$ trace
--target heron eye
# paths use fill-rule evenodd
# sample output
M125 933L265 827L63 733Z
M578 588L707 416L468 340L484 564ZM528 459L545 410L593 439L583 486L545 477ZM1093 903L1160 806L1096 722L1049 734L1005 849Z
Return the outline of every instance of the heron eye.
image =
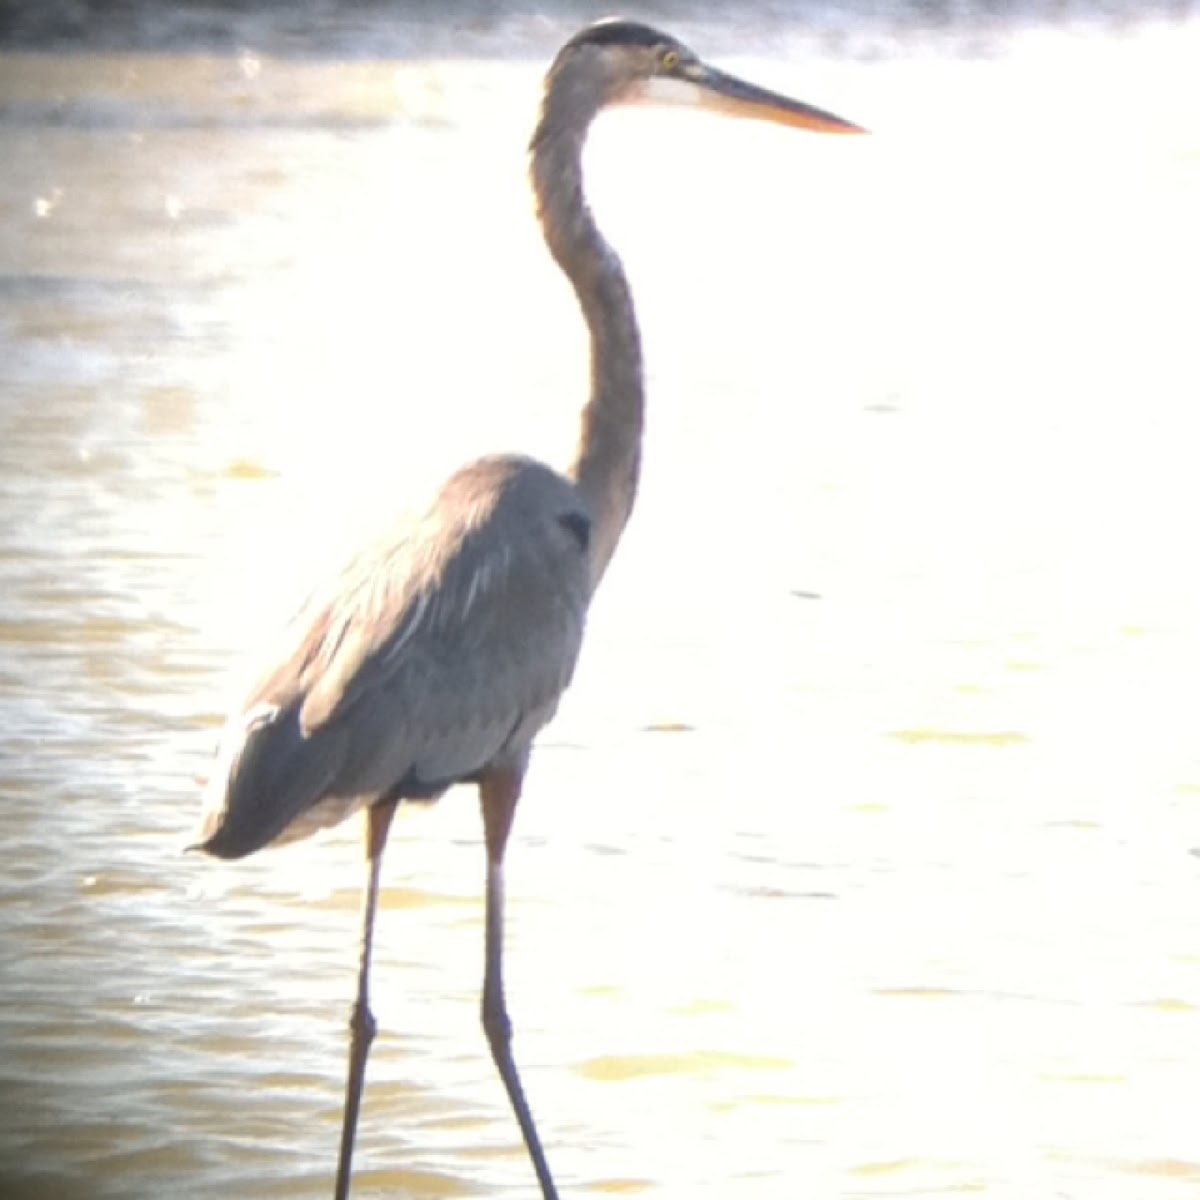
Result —
M665 71L671 72L677 69L680 64L680 56L679 52L673 49L666 49L661 52L660 59L660 68Z

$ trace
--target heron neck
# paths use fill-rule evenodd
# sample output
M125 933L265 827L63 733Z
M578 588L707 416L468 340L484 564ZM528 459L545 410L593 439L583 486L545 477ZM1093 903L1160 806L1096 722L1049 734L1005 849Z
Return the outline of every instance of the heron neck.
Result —
M600 582L632 509L638 481L644 414L644 387L640 340L629 284L619 259L600 233L584 199L582 181L583 130L557 128L552 104L548 104L533 140L531 174L543 231L551 254L574 286L590 336L591 395L582 413L580 439L570 474L591 509L593 524L591 547L593 588Z

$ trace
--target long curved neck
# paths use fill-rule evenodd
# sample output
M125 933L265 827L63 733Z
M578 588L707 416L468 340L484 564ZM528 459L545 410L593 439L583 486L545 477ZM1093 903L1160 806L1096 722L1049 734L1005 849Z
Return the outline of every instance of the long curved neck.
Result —
M644 416L644 387L640 339L629 285L619 259L598 230L584 199L582 184L582 154L587 122L560 118L556 110L556 90L551 87L532 144L531 176L544 235L551 253L575 289L590 335L591 395L582 413L580 440L570 474L591 509L593 524L591 543L592 587L598 584L610 560L633 507L639 472Z

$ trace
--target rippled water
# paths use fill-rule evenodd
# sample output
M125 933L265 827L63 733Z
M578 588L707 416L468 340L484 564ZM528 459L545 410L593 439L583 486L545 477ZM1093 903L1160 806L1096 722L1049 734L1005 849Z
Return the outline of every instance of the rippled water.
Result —
M1131 26L1100 38L1031 29L985 60L921 42L869 62L811 47L721 61L873 127L873 139L835 142L677 114L617 113L596 129L589 162L597 210L630 267L647 339L652 405L643 500L596 608L576 687L540 746L510 853L510 994L523 1070L564 1195L1103 1198L1192 1197L1200 1183L1195 1101L1200 1058L1200 803L1196 425L1200 170L1195 24ZM290 60L241 50L0 55L0 711L5 867L0 883L0 1193L6 1197L327 1196L331 1189L361 871L357 829L229 866L180 856L220 714L256 650L308 581L463 457L520 447L561 462L572 443L585 347L569 295L540 248L524 188L523 156L543 59ZM356 1196L528 1196L532 1177L477 1026L483 857L473 796L401 814L388 857L374 992L382 1031L369 1068Z

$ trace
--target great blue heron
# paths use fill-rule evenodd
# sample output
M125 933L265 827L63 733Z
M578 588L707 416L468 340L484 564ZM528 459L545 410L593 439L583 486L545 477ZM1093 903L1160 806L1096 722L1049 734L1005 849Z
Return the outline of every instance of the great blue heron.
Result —
M499 455L474 462L452 476L422 519L406 535L368 548L299 614L285 657L270 664L223 735L208 793L199 848L224 859L298 839L365 809L368 863L336 1197L345 1200L366 1060L376 1026L368 1004L369 967L382 855L395 807L402 799L435 799L455 783L474 783L480 792L487 855L483 1027L546 1200L557 1194L515 1064L502 980L504 853L534 736L550 719L574 671L589 604L631 512L638 478L644 397L639 333L628 283L619 260L598 230L583 196L581 160L587 129L604 106L648 100L696 102L717 110L824 132L857 133L862 129L831 114L756 87L707 66L676 39L641 24L612 19L586 28L565 43L547 74L542 110L531 144L531 177L544 237L555 260L574 286L591 338L591 387L574 464L564 476L529 458Z

